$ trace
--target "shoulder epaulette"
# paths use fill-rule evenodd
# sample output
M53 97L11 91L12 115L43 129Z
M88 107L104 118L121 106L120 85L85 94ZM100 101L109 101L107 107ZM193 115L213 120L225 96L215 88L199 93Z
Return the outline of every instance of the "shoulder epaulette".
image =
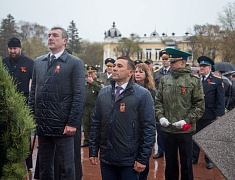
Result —
M101 83L102 83L104 82L100 79L97 79L95 80Z
M216 75L213 75L213 76L221 79L221 77Z
M199 75L195 74L191 74L192 76L197 78L200 79Z
M154 70L154 73L158 72L160 69L159 67L158 69Z

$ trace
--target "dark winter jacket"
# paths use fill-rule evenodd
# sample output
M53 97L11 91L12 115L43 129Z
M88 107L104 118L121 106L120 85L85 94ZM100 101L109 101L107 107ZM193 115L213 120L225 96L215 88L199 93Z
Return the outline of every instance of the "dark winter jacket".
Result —
M217 116L223 116L225 113L225 93L223 85L223 82L221 78L215 77L211 73L203 83L204 96L205 104L205 110L203 116L199 119L202 119L215 120Z
M33 71L34 61L31 59L21 54L18 60L13 60L9 57L7 57L2 60L4 65L8 68L8 70L9 74L13 77L17 85L17 89L18 91L23 93L26 98L28 98L29 94L29 89L30 79L32 79L32 75ZM14 61L15 63L12 62Z
M54 60L53 64L49 65L49 54L41 56L35 60L31 91L30 93L29 104L34 112L37 126L37 131L38 135L47 136L62 136L64 129L66 125L76 127L81 119L85 101L85 86L84 63L80 59L67 53L65 50L62 55L58 59Z
M92 118L92 121L90 137L90 157L98 157L98 152L100 149L100 158L101 162L108 164L122 166L134 166L134 162L137 161L142 164L147 164L148 160L150 156L155 136L155 126L154 103L149 91L130 80L125 90L119 95L118 100L114 103L114 81L111 85L107 86L100 90Z

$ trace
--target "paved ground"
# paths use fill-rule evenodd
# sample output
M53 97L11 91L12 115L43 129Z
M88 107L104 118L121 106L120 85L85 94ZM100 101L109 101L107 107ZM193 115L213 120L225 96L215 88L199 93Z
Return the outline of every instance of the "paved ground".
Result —
M206 169L206 166L204 160L204 155L202 152L200 155L199 162L197 165L193 165L194 173L194 179L197 180L225 180L225 179L218 169L215 166L214 168L210 170ZM84 147L81 151L83 168L83 180L101 180L100 169L99 165L91 165L89 161L88 154L88 147ZM156 160L154 160L151 156L150 161L150 170L148 178L148 180L164 180L164 176L165 160L164 158L160 158ZM35 162L37 151L37 141L36 141L33 155L34 163L34 168L35 166ZM34 173L34 169L32 169L32 173Z

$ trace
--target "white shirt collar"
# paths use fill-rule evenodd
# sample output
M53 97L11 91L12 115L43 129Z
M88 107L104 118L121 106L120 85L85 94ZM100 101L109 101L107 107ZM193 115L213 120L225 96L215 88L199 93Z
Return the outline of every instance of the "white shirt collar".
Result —
M124 83L122 86L121 84L122 90L119 92L121 93L125 90L128 84L128 82ZM116 82L115 84L115 94L116 92L116 87L118 86Z
M163 70L167 70L167 73L169 71L170 67L170 66L166 68L165 69L165 66Z
M111 74L105 73L107 74L107 78L110 78L112 76L112 72Z
M53 55L57 58L54 59L57 59L61 56L64 51L64 50L55 54ZM50 53L50 57L54 54Z

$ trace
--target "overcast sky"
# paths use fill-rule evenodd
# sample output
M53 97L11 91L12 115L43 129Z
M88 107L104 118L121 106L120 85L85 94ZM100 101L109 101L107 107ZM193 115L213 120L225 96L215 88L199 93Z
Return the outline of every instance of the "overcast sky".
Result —
M0 21L9 14L10 14L14 17L16 22L23 20L28 22L35 23L51 28L52 26L59 25L67 29L71 21L74 20L78 29L80 38L92 41L103 41L104 37L104 32L111 28L114 21L115 21L117 27L120 31L123 37L129 37L131 33L135 33L142 37L145 33L148 36L156 29L160 36L163 32L169 35L173 32L180 36L191 29L196 24L202 25L207 23L212 24L218 24L218 12L222 12L224 7L227 6L228 2L235 2L231 0L150 0L62 0L0 0Z

